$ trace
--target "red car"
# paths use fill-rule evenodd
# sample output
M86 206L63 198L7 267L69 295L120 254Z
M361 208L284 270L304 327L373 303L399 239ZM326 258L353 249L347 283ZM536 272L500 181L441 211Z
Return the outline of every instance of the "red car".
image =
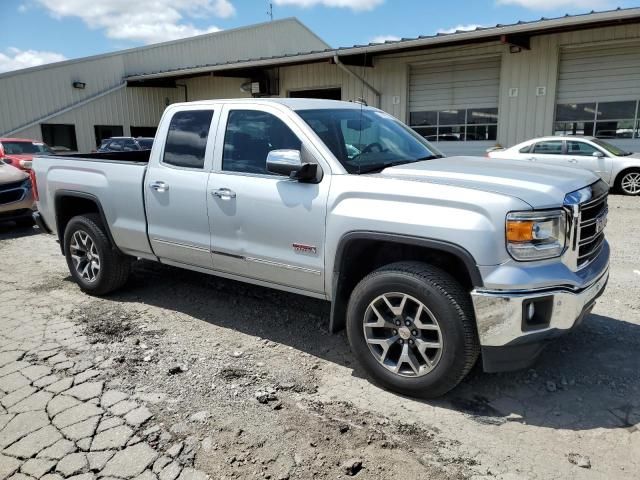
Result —
M6 163L22 170L30 170L32 157L38 154L53 155L55 154L53 150L43 142L37 140L18 138L0 138L0 159Z

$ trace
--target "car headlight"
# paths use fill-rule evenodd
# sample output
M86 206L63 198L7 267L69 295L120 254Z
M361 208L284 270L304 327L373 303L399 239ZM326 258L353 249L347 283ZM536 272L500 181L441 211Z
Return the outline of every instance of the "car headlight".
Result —
M517 261L531 261L560 257L564 251L566 242L566 213L560 209L555 211L533 212L512 212L507 215L506 226L506 245L511 256Z

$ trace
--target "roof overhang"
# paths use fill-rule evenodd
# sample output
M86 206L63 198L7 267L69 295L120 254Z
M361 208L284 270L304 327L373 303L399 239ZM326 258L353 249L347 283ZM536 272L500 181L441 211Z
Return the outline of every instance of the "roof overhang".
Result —
M312 63L332 62L334 56L338 56L343 64L372 66L371 61L375 56L456 45L491 42L500 42L527 48L530 38L534 36L640 22L640 8L631 8L548 19L544 18L536 21L482 28L471 31L461 31L453 33L388 42L380 44L358 45L352 47L342 48L277 57L243 60L231 63L207 65L169 71L133 75L126 77L127 82L136 83L159 79L184 78L207 75L226 76L241 76L241 71L250 72L257 69L272 68Z

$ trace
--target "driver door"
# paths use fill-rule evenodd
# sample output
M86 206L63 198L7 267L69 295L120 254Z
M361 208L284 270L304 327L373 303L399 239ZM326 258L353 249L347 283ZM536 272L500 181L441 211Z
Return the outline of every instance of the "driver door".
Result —
M216 138L214 169L209 178L207 199L210 218L212 257L215 270L278 284L324 295L324 245L326 208L330 176L328 168L323 167L324 175L322 181L316 184L298 182L287 177L269 173L265 168L268 151L282 149L300 150L303 142L316 158L322 158L293 118L272 106L244 104L229 104L224 109Z

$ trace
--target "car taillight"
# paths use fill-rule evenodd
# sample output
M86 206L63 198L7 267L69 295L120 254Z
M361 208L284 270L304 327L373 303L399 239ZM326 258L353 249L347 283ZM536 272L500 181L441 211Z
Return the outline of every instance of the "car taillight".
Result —
M33 189L34 200L39 202L39 196L37 187L36 176L34 171L33 170L29 170L29 174L30 176Z

